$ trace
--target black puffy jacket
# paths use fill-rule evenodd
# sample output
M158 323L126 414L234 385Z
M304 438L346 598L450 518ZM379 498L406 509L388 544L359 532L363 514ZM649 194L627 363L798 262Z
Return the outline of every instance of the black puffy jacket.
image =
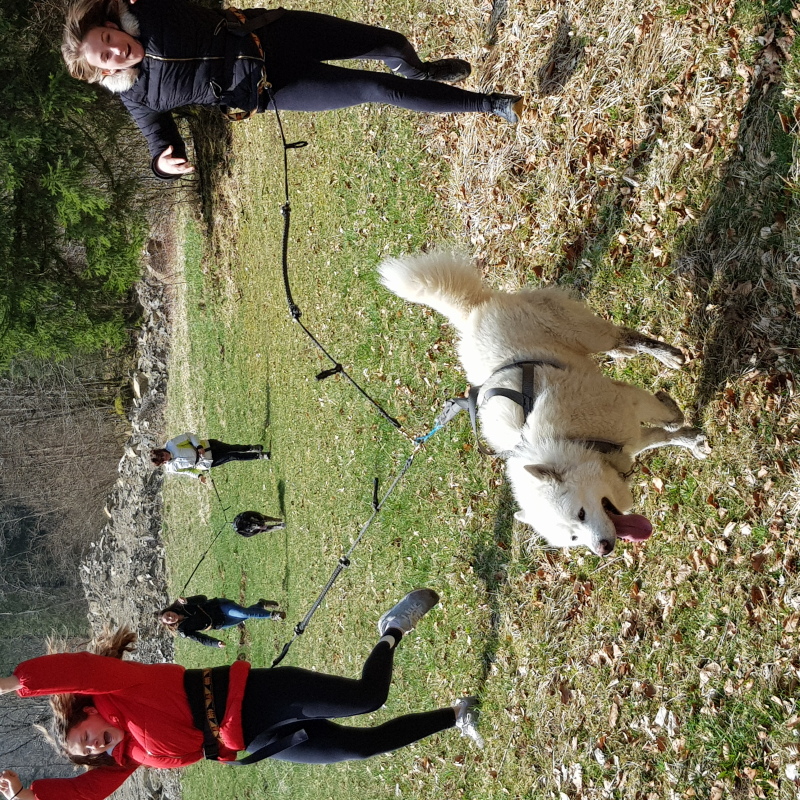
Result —
M206 646L219 647L220 641L201 632L211 629L217 630L222 629L226 622L226 618L220 607L219 598L208 598L204 594L186 598L186 603L180 607L180 612L185 618L178 623L177 631L185 638L192 639Z
M252 36L229 32L223 12L207 9L182 0L139 0L128 8L138 24L138 33L127 31L138 38L145 50L144 60L138 65L138 77L130 88L120 93L120 97L148 141L154 172L162 178L155 168L155 160L168 146L173 145L173 155L186 158L186 150L171 113L173 109L188 105L221 105L250 111L258 108L258 85L263 73L263 59ZM264 9L250 9L242 13L251 18L265 15ZM269 16L276 19L284 10L276 8Z

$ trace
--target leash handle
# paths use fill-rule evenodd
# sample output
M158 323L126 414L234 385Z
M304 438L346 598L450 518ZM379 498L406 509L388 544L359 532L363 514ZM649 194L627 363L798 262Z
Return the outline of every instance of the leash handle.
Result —
M281 653L273 661L271 667L272 668L276 667L284 659L288 652L297 635L297 631L295 631L296 634L294 638L286 643L283 647Z
M300 320L298 315L295 319L308 337L331 363L335 364L333 373L342 375L362 396L365 399L395 428L402 431L402 426L400 422L389 414L383 407L362 388L359 384L325 348L316 338L311 332ZM324 377L328 377L328 374L320 373Z
M343 372L343 368L340 363L336 363L334 367L330 369L322 371L316 375L316 380L321 381L333 376L334 375Z

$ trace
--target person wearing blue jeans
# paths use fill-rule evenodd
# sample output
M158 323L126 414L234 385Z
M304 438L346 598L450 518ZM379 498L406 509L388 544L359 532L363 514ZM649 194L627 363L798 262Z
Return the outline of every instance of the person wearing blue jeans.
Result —
M209 630L220 630L233 627L249 619L285 619L285 612L279 610L275 601L262 600L248 607L244 607L226 598L207 598L204 594L180 599L158 613L159 620L174 634L178 634L207 646L220 648L225 647L225 643L202 632Z

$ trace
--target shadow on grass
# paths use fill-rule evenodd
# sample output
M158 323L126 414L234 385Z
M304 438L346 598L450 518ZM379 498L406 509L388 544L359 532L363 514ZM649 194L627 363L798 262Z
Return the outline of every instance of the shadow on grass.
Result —
M633 261L633 253L618 244L618 235L626 224L626 208L632 201L632 196L622 190L630 187L625 178L635 182L634 175L640 175L652 158L663 126L662 113L663 109L660 100L654 100L647 110L647 117L650 127L648 134L637 143L630 142L620 155L617 165L619 172L623 177L619 182L613 181L599 193L593 203L595 210L592 217L574 238L563 246L563 256L557 263L553 278L559 283L573 284L582 290L588 288L600 267L604 255L609 252L619 264L621 269ZM603 157L615 146L614 135L611 131L590 134L585 158ZM582 163L570 164L576 170L585 168ZM583 268L580 272L573 272L579 262Z
M277 491L280 515L284 520L286 517L286 507L285 502L286 484L283 479L279 479L277 485Z
M781 356L797 356L797 346L800 341L800 318L794 312L794 305L787 279L789 257L782 235L789 215L797 212L796 203L785 179L791 169L792 137L783 132L778 115L779 84L764 94L756 81L740 122L737 151L724 167L721 178L702 219L690 229L686 229L675 262L675 271L691 295L691 309L688 315L691 340L702 346L702 368L696 390L696 404L701 410L725 389L728 380L755 369L774 373L786 369L777 362Z
M783 128L777 111L781 98L780 74L763 54L755 58L759 72L740 120L736 150L722 166L720 180L703 206L701 219L695 223L690 222L678 231L679 243L674 251L673 268L676 278L672 291L686 293L688 339L699 344L702 367L696 391L696 402L699 412L723 390L729 380L752 369L781 374L791 368L779 364L780 357L797 362L800 325L787 279L791 260L782 236L790 215L798 213L796 199L785 179L791 168L793 139ZM625 224L627 196L622 194L624 183L616 184L597 196L596 219L563 248L564 257L557 266L555 278L562 283L590 284L605 253L610 253L621 270L633 261L633 252L615 242ZM654 104L650 114L654 128L632 151L622 174L634 179L649 162L661 127L661 107ZM709 120L695 132L696 158L705 156L704 141L715 140L714 120ZM602 151L604 143L601 138L593 144ZM585 269L571 272L579 261ZM765 26L778 25L774 19Z
M499 627L503 603L498 596L498 590L507 580L506 566L512 558L511 545L515 503L509 484L504 482L499 492L497 511L491 536L476 542L472 552L472 562L474 573L484 584L491 611L490 628L483 651L481 661L481 672L478 682L478 689L485 684L499 644Z
M507 14L508 4L508 0L493 0L490 16L485 33L486 37L486 44L491 47L497 43L499 26L504 21Z
M584 50L583 44L575 37L570 35L572 28L570 20L566 15L562 15L559 20L558 26L549 52L546 61L537 73L538 92L539 96L552 96L561 94L575 72L582 59Z

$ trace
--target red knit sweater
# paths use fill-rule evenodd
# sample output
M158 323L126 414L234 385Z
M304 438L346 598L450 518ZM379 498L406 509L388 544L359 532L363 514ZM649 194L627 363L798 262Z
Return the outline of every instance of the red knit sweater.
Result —
M21 663L14 672L22 685L18 692L21 697L62 693L87 694L104 720L125 732L124 740L111 753L119 766L93 769L74 778L37 780L30 786L38 800L102 800L115 791L139 765L167 768L183 767L202 759L203 734L195 728L183 685L184 667L173 664L145 664L86 653L68 653L40 657ZM227 704L220 728L222 740L220 754L221 760L233 760L244 745L241 721L241 707L250 664L238 660L231 667Z

